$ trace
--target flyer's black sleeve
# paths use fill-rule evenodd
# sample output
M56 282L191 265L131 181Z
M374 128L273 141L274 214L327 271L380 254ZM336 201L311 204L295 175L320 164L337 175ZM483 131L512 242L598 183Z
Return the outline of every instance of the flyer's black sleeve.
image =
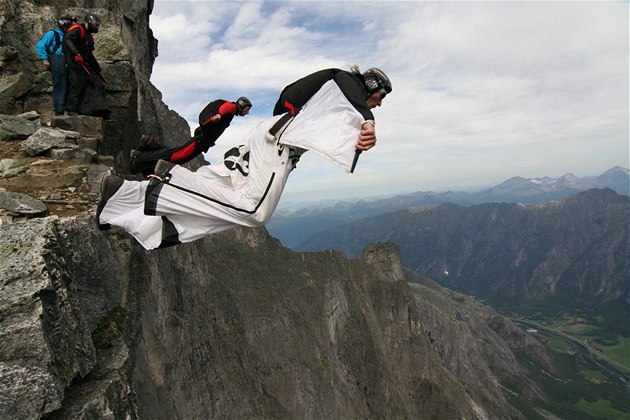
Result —
M363 116L365 120L374 120L374 117L370 109L368 108L366 100L366 91L361 80L356 76L348 72L339 72L333 79L348 100L359 113Z

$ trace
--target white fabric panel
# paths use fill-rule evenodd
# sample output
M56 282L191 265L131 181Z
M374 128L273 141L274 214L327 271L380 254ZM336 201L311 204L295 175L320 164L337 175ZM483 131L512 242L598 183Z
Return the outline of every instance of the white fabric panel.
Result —
M350 103L334 81L330 80L324 84L316 94L311 98L279 137L279 141L283 144L290 145L313 151L330 160L338 165L347 172L350 172L361 127L365 121L363 117Z
M100 223L108 223L112 225L121 227L134 236L139 243L146 249L153 249L159 246L162 240L162 229L163 223L160 216L148 216L144 215L144 201L146 189L149 182L125 181L118 191L109 200L105 206L100 216Z

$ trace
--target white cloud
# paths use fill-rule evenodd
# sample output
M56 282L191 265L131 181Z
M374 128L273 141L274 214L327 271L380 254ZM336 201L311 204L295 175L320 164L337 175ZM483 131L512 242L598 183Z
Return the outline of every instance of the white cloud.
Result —
M357 2L300 1L286 2L157 2L150 23L159 41L160 52L151 81L163 92L165 102L193 123L201 107L216 97L231 99L244 95L255 101L251 116L235 120L212 152L220 156L227 141L236 141L257 121L270 115L279 92L288 82L325 67L376 66L388 72L395 89L380 108L375 109L379 142L376 148L362 155L355 175L349 175L315 157L305 156L288 183L286 195L294 197L326 194L338 197L352 190L371 194L407 190L426 190L500 182L511 176L558 176L570 171L579 175L595 175L615 165L628 166L628 2Z

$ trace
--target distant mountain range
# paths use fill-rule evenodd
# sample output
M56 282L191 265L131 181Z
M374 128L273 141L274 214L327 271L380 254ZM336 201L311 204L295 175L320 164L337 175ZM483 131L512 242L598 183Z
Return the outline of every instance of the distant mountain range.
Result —
M488 203L465 207L451 203L434 206L421 206L373 217L314 234L295 249L302 251L333 249L342 250L351 257L359 256L367 244L386 241L395 243L400 246L403 264L418 273L438 281L441 285L484 299L513 302L552 299L554 304L574 306L579 303L586 305L605 305L613 302L622 303L629 300L628 274L630 270L629 230L630 226L630 197L617 194L609 189L591 189L563 200L540 204Z
M492 188L473 194L473 204L488 202L521 202L534 203L555 200L573 195L578 192L594 188L609 188L621 195L630 195L630 170L616 166L597 177L591 178L580 178L572 174L566 174L558 178L545 177L541 178L533 178L513 177Z
M472 193L463 191L432 192L420 191L414 193L398 195L384 199L370 200L342 201L332 206L314 206L300 209L278 210L267 225L268 231L285 245L292 248L299 244L315 232L321 231L361 219L420 205L436 205L444 203L451 203L466 206L477 204L494 202L515 203L540 203L552 200L558 200L592 188L609 188L621 195L630 195L630 170L616 166L596 177L580 178L572 174L567 174L557 178L544 177L536 178L513 177L498 185L482 191Z

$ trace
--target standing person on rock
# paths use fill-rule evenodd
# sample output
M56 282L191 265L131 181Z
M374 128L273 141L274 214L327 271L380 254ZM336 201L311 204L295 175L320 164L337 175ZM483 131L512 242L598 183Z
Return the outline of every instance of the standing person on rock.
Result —
M104 87L105 78L103 77L101 68L93 53L95 47L93 34L98 33L100 26L100 20L97 15L90 13L85 16L85 22L74 24L68 28L63 40L63 49L69 77L69 86L66 101L66 110L70 116L78 114L109 117L110 111L105 100Z
M37 43L35 47L37 54L41 59L45 69L51 72L52 84L52 94L54 114L58 116L64 114L67 89L67 77L66 66L62 49L62 44L64 35L67 30L77 19L69 16L65 16L58 19L56 27L45 33Z

